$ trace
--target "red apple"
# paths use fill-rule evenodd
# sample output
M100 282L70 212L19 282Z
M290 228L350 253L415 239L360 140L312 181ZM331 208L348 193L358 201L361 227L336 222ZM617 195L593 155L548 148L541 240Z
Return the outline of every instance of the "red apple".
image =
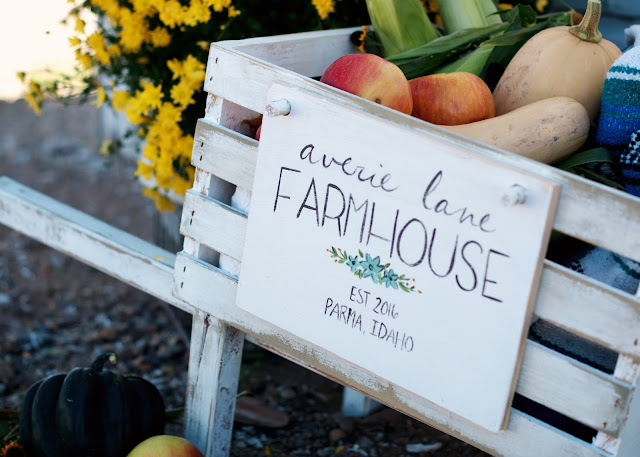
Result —
M412 99L408 81L400 68L396 65L374 54L362 53L346 55L335 60L324 72L320 81L329 85L366 99L407 114L411 114L412 108Z
M158 435L148 438L139 444L129 453L127 457L204 457L203 453L191 442L184 438L167 435Z
M495 105L492 93L488 86L481 78L474 74L465 72L455 72L423 76L409 81L413 100L413 109L411 115L431 123L442 125L457 125L469 123L495 117Z
M255 139L259 141L260 140L262 125L262 123L258 128L255 134Z

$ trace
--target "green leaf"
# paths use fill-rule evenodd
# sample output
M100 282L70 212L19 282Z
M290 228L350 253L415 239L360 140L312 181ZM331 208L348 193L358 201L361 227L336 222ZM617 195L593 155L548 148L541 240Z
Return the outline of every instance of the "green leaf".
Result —
M565 170L578 166L593 162L612 162L612 158L610 152L604 146L583 151L573 154L568 157L554 163L552 166Z
M450 59L461 54L495 34L504 31L510 24L495 24L486 27L467 29L462 30L436 39L427 44L393 56L386 58L400 67L403 71L408 79L411 79L428 74Z

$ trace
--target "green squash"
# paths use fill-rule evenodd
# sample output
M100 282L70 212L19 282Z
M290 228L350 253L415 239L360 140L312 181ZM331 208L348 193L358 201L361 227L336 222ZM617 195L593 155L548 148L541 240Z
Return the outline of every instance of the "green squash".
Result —
M20 441L30 457L124 457L139 443L152 436L164 434L164 403L161 395L154 385L142 378L134 376L124 376L103 368L108 359L115 363L115 354L107 353L98 357L91 367L77 367L67 374L56 374L35 383L26 393L19 415L19 425Z

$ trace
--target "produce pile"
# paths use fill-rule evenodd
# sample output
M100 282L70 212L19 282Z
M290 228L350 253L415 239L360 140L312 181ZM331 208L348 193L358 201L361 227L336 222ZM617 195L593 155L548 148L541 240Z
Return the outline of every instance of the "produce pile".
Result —
M363 32L351 36L363 52L340 57L326 69L319 81L334 87L487 144L582 175L622 190L637 186L637 176L630 180L622 156L631 141L631 135L640 128L640 102L637 89L623 88L622 122L607 103L608 114L600 109L606 77L623 52L614 44L603 38L598 28L601 12L601 0L585 0L586 10L584 16L572 10L538 15L531 6L520 4L502 10L493 0L438 0L438 27L434 24L419 0L394 1L386 0L367 0L367 6L373 27L363 27ZM607 131L616 128L616 143L607 140ZM638 67L628 73L637 79Z

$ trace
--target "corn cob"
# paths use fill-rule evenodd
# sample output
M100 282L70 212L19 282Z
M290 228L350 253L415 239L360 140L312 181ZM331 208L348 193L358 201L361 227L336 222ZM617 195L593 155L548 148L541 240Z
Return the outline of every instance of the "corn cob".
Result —
M394 55L427 43L438 37L438 32L429 19L422 5L420 0L366 0L367 9L374 29L383 46L385 55Z

